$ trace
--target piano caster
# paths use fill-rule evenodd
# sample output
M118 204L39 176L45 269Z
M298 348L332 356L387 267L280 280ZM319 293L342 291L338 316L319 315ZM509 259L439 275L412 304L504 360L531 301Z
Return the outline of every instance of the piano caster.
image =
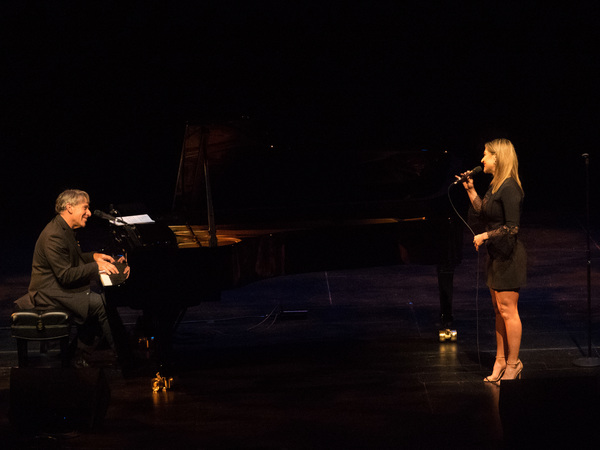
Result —
M155 394L160 391L165 391L171 388L173 380L173 377L164 377L159 374L161 373L156 373L156 377L152 379L152 390Z
M457 341L457 332L456 330L446 329L442 329L444 330L439 330L439 342L443 342L450 341L454 342Z

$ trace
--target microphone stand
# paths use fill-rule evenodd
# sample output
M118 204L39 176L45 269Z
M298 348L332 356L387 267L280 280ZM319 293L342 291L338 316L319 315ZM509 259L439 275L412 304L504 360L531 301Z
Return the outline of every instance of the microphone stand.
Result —
M588 307L588 356L579 358L572 362L577 366L582 367L596 367L600 366L600 358L596 357L592 357L592 317L591 294L591 268L590 225L590 193L589 170L589 153L585 153L581 156L585 158L586 172L586 217L587 239L587 285Z

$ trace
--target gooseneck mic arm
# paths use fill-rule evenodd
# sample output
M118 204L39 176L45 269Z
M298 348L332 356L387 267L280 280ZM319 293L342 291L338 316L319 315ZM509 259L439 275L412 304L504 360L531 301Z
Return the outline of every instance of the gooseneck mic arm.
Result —
M116 217L99 210L95 210L93 214L97 217L115 223L120 222L118 223L126 224L126 222L120 217Z

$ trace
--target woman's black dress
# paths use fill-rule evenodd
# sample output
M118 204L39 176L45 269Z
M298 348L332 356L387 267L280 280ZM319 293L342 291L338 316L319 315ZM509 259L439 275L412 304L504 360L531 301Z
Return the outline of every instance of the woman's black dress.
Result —
M492 193L491 185L480 204L474 205L474 211L484 225L489 237L486 243L488 253L487 268L487 286L497 291L508 290L516 290L525 285L526 281L526 254L525 249L519 238L520 218L523 199L523 193L516 181L512 178L507 178L496 192Z

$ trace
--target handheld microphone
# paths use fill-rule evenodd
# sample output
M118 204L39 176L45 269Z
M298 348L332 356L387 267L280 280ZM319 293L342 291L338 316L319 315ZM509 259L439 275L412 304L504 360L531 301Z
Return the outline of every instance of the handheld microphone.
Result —
M99 210L95 210L93 214L98 217L102 219L112 221L116 221L117 218L108 214L104 212Z
M478 166L467 172L461 177L455 181L454 180L453 185L456 185L460 183L464 182L468 179L481 172L482 170L482 166Z

